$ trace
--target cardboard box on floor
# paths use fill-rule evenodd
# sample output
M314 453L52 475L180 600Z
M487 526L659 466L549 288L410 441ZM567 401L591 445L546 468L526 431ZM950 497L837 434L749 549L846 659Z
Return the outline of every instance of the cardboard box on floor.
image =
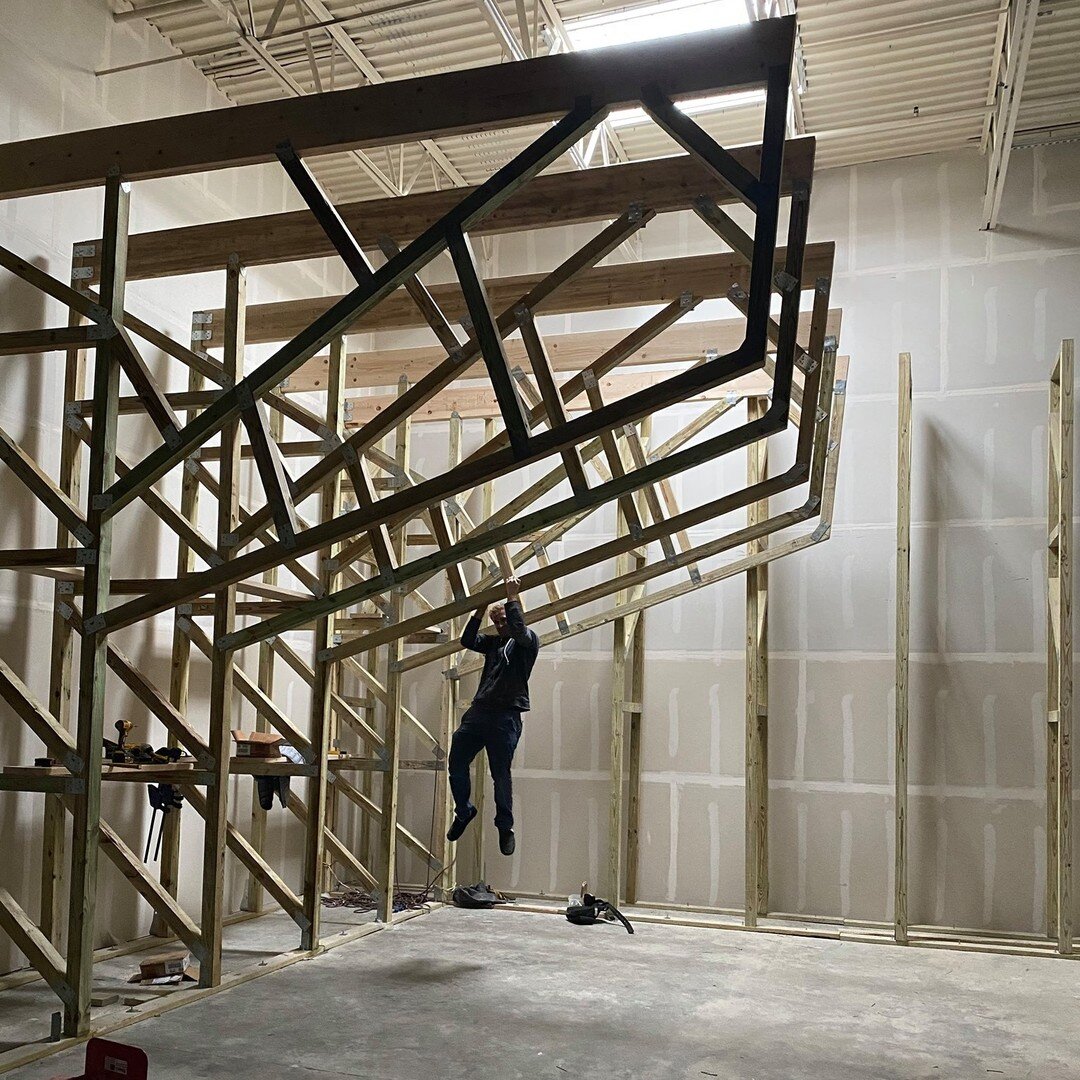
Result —
M128 983L144 985L174 985L186 981L196 981L197 971L190 963L190 953L185 949L175 949L153 954L140 962L140 971L129 978Z

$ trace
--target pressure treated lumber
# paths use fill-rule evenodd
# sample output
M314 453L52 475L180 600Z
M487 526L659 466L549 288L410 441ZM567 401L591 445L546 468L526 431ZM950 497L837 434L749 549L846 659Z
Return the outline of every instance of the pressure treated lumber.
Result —
M624 368L640 364L657 365L688 362L703 358L711 351L719 355L734 351L745 336L745 319L683 321L669 328L662 334L627 355L619 365ZM440 347L425 347L375 350L349 353L347 364L346 387L392 387L402 373L416 382L446 357L446 351ZM545 334L544 341L554 373L577 372L626 338L629 329ZM290 393L320 390L326 386L327 356L317 356L307 362L290 377L284 389ZM523 341L514 336L503 341L510 365L528 368L529 358ZM839 339L842 313L838 308L830 311L826 334ZM798 338L801 343L808 340L811 313L803 311L800 315ZM128 405L137 407L132 399L121 399L121 411ZM178 408L179 394L169 397ZM423 413L419 410L413 420L423 420ZM353 399L355 409L362 399Z
M208 742L212 768L205 796L203 867L202 872L202 931L206 960L200 965L199 986L217 986L221 980L221 948L225 894L224 867L228 828L228 769L233 711L235 654L215 651L211 663ZM217 510L217 547L225 566L233 553L229 541L239 522L240 421L236 413L224 423L221 433L221 456ZM223 367L228 378L235 380L243 373L246 312L246 275L237 258L231 257L226 268L226 332ZM236 622L236 591L234 583L222 586L215 594L213 623L215 637L232 632Z
M636 203L651 205L659 214L688 208L700 192L710 189L722 202L726 193L718 191L707 169L691 155L677 156L538 177L471 229L474 235L488 235L609 220L614 208ZM218 269L234 251L246 266L285 263L334 255L333 244L308 210L304 210L133 234L130 238L128 272L130 281ZM470 188L450 189L341 204L336 208L361 247L373 251L385 236L402 244L423 232L447 212ZM789 196L793 179L805 179L811 172L814 139L803 137L786 141L781 193ZM755 173L759 170L761 146L756 144L731 148L732 157ZM96 279L96 257L89 261ZM99 245L99 241L87 241L79 247Z
M28 959L61 1000L67 1000L70 994L66 976L66 965L63 957L6 888L0 887L0 927Z
M63 911L63 885L67 872L66 812L60 796L45 794L43 811L39 917L40 931L58 948L62 942ZM54 610L52 622L48 707L56 721L65 728L71 727L71 700L74 651L74 633L69 623L59 613L58 604L70 596L73 586L59 579L54 586ZM61 491L77 506L80 501L82 477L81 462L81 443L69 425L62 426L57 484ZM65 357L64 401L84 397L86 392L86 349L71 349ZM59 519L55 534L57 546L75 547L75 539ZM69 325L78 325L83 317L75 308L69 308ZM75 292L77 281L75 275L79 260L73 253L71 287Z
M1048 455L1047 639L1047 930L1062 955L1072 953L1072 751L1072 557L1073 503L1074 341L1064 339L1051 377Z
M59 760L73 773L78 772L82 765L75 740L71 733L51 715L47 709L32 693L6 662L0 659L0 697L43 743L49 756Z
M309 736L317 772L309 784L308 805L309 817L305 832L303 872L303 902L307 925L301 943L303 948L315 948L319 945L325 851L325 827L329 800L327 784L327 757L330 745L332 684L334 669L319 657L330 645L334 631L334 614L318 618L314 634ZM325 407L326 428L340 439L344 421L344 341L339 338L331 345L331 359ZM322 520L333 517L341 503L341 475L339 471L326 482L320 497L320 516ZM332 547L319 553L319 581L322 588L331 590L335 577L331 561L333 551Z
M579 271L570 281L541 301L527 303L536 316L665 304L688 291L705 299L726 297L733 283L748 287L749 271L740 254L724 253L605 265ZM249 342L256 343L288 341L343 298L334 296L252 305L249 314ZM428 325L407 294L399 290L351 324L350 332L377 332L421 327ZM492 306L500 312L525 299L548 275L539 273L492 280L486 283ZM831 241L807 245L803 263L808 289L816 277L830 273L836 247ZM430 286L430 293L448 318L457 322L468 314L460 289L456 284ZM220 312L214 312L209 347L220 346ZM776 250L776 269L782 268L787 254L785 247ZM745 337L745 322L736 343Z
M394 894L397 882L397 835L399 794L400 790L399 757L403 699L403 683L401 671L396 667L404 650L400 635L388 645L386 657L385 745L386 755L386 770L382 773L381 810L379 842L381 860L377 901L377 917L384 923L393 922ZM406 416L394 432L394 456L396 466L404 472L409 469L411 450L411 422ZM406 525L402 524L393 533L394 559L399 565L404 561ZM401 623L404 611L404 596L400 589L392 593L390 623ZM403 377L398 388L402 398L408 393L408 381ZM330 663L330 651L326 649L319 658L325 664Z
M758 917L768 912L768 588L767 564L763 562L746 571L745 633L746 645L745 672L745 828L744 919L747 926L756 926ZM759 484L767 477L769 444L763 439L747 447L747 486ZM768 499L747 506L747 527L752 528L769 519ZM768 548L765 536L746 543L747 557L754 556ZM757 398L748 401L748 419L758 419L764 414L765 404Z
M70 992L65 1002L63 1028L67 1035L84 1034L89 1024L97 888L99 843L105 835L101 814L101 752L104 719L108 641L103 633L86 632L84 624L79 661L79 700L76 739L81 763L76 775L83 783L83 793L73 804L72 848L66 969ZM120 364L110 340L96 346L93 382L94 418L88 476L86 525L92 539L86 546L95 555L84 571L84 615L92 617L105 610L109 602L113 524L95 505L95 499L114 482ZM108 176L105 188L101 302L117 326L123 323L127 228L129 215L129 189L114 170Z
M908 910L908 775L910 578L912 426L912 386L910 353L901 353L899 358L898 383L896 567L895 598L895 699L894 703L895 777L894 935L899 944L909 941Z
M191 641L181 627L179 614L174 612L169 691L169 701L180 715L187 715L191 669ZM180 869L180 814L166 814L162 826L162 841L159 870L161 884L174 898L177 894ZM198 519L200 484L194 472L185 469L182 476L179 517L193 529ZM180 535L177 546L177 576L193 571L195 564L193 547ZM188 392L197 393L203 389L205 377L199 369L188 367ZM200 342L194 336L202 326L198 313L193 313L191 344L195 348ZM162 936L166 929L158 919L151 927L151 933ZM252 844L261 855L261 840L257 831L252 829ZM249 891L256 890L261 900L261 886L255 886L256 876L249 876ZM179 745L175 735L170 731L169 746ZM216 560L216 547L208 545ZM253 800L254 807L259 810L257 800Z
M671 98L762 87L770 67L790 64L795 20L791 17L616 49L555 54L505 66L499 65L242 106L11 143L0 148L0 199L100 185L109 168L119 168L130 181L274 161L276 146L286 134L298 154L305 157L337 151L558 119L584 97L612 109L638 104L644 84L658 80Z

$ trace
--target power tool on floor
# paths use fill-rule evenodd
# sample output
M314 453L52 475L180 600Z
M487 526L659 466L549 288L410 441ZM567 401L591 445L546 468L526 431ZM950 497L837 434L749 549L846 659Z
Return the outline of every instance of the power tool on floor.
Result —
M620 922L631 935L635 932L631 924L614 905L587 892L587 882L581 885L581 894L569 897L565 915L568 921L578 925L592 925L598 922Z

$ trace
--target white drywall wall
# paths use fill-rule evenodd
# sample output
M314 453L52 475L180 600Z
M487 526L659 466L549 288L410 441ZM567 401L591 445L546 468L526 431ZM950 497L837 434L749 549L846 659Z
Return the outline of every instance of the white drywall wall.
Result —
M774 910L880 920L892 917L892 681L897 353L912 352L915 390L912 586L910 917L914 921L1033 931L1042 920L1044 839L1044 538L1047 381L1061 337L1080 335L1080 148L1068 145L1015 153L999 231L979 232L984 161L973 151L831 170L815 178L810 238L838 243L833 301L845 309L840 351L852 358L835 522L830 542L772 565L770 618L771 905ZM743 583L734 579L648 612L639 896L646 900L741 907L743 892ZM489 848L490 877L497 885L563 894L583 880L604 881L607 833L610 627L544 650L538 665L517 780L521 840L509 867ZM498 242L488 269L498 275L551 267L589 234L585 228ZM647 259L717 250L715 241L692 216L665 216L645 229L641 252ZM696 505L744 476L744 457L680 482L682 505ZM549 331L635 325L620 311L546 320ZM726 304L710 301L691 317L724 317ZM790 439L771 447L776 468L790 456ZM698 542L717 534L712 524L692 532ZM655 424L661 436L677 426L667 415ZM610 517L591 542L612 535Z

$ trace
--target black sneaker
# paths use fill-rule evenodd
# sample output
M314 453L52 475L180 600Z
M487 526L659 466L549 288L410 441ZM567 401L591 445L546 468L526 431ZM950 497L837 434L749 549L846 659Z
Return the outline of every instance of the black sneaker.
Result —
M447 834L447 840L453 842L459 839L478 812L475 807L470 807L468 815L463 817L456 814Z
M500 831L499 838L499 844L501 853L505 856L510 856L514 853L516 845L515 835L512 829L510 830Z

